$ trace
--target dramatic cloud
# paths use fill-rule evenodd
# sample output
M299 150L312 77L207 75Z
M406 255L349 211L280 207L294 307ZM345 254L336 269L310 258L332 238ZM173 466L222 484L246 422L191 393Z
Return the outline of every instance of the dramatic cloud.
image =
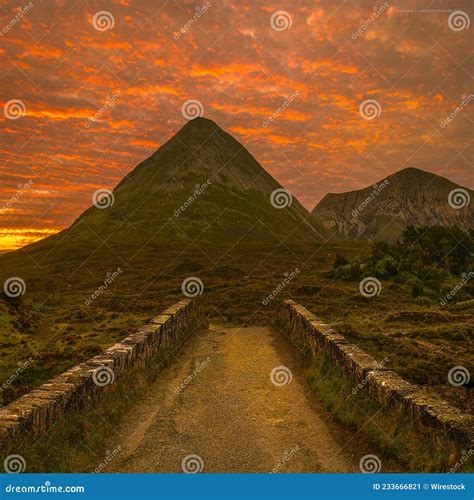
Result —
M266 2L240 0L202 1L112 1L27 0L19 3L4 1L0 3L1 115L0 170L0 250L13 249L50 234L70 224L91 203L92 193L99 188L111 188L130 170L172 136L186 122L180 111L185 100L196 99L204 106L204 115L237 137L276 178L310 209L328 192L340 192L361 188L405 167L414 166L446 176L454 181L472 188L472 112L474 101L471 79L474 72L471 50L473 9L470 1L436 2L429 8L421 1L383 2L322 0Z

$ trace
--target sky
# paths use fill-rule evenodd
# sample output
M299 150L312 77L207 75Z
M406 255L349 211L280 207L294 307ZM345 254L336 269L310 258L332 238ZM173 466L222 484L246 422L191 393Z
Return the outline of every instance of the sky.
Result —
M296 1L198 0L194 1L126 0L115 1L37 0L0 1L0 198L0 251L15 249L68 227L92 202L93 193L100 188L112 189L122 177L174 135L192 116L202 115L213 120L240 141L279 182L311 210L328 192L344 192L369 186L404 167L416 167L439 174L473 189L472 113L474 102L472 45L474 5L471 1Z

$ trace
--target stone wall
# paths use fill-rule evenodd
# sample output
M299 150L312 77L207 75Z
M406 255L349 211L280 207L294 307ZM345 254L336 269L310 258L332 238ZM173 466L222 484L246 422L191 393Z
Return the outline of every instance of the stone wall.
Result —
M138 368L142 368L161 351L178 344L193 331L208 327L207 321L202 314L196 302L186 299L174 305L149 321L143 328L109 348L102 354L72 368L11 403L0 410L0 448L5 448L14 440L28 436L35 436L49 428L71 409L80 408L85 400L97 399L103 391L109 390L120 377Z
M466 445L470 447L474 446L474 417L463 413L446 402L435 398L429 395L418 386L407 382L392 370L385 368L370 355L348 341L329 326L320 321L317 317L302 306L291 300L285 300L282 304L280 311L280 317L283 321L288 332L304 343L314 356L323 353L327 354L357 386L366 390L381 404L399 408L414 419L415 425L422 431L431 431L443 433L461 445Z

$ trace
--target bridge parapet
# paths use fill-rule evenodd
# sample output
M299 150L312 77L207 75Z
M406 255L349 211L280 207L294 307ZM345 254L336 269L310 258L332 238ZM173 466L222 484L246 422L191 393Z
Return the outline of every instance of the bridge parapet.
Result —
M89 360L71 368L53 379L14 401L0 410L0 448L6 448L12 442L18 439L34 437L48 429L70 410L80 408L84 403L98 398L103 392L112 390L117 380L135 370L144 366L162 351L178 345L193 332L208 327L207 319L202 314L198 304L193 300L185 299L170 307L149 321L144 327Z
M308 348L314 357L325 353L351 379L382 405L400 408L413 419L419 429L442 433L461 445L474 446L474 417L464 413L447 403L428 394L419 386L407 382L394 371L385 367L374 358L318 319L315 315L293 300L284 300L280 309L279 315L288 334L294 336Z

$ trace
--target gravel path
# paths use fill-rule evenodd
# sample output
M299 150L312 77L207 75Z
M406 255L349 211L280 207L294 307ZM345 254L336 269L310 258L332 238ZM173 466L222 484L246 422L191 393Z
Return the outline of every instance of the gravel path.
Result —
M358 460L351 455L354 450L343 450L341 446L348 431L337 426L312 397L304 377L304 361L298 351L281 333L265 327L227 328L211 325L210 331L189 340L174 361L160 373L146 394L132 410L125 414L117 433L110 443L110 449L122 448L104 472L175 472L201 470L208 472L344 472L358 471ZM275 368L273 379L276 384L272 383L271 374Z

